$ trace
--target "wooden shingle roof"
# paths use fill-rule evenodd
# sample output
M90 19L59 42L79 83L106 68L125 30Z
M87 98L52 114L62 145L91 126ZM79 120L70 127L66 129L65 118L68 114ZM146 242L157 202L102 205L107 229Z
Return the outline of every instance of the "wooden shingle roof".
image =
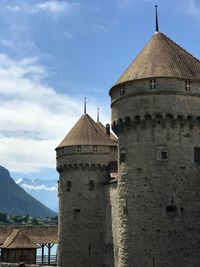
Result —
M59 145L57 148L69 146L86 145L90 145L109 146L116 146L116 142L111 139L96 123L88 114L83 114L81 117L70 131Z
M14 229L7 238L2 246L0 246L1 248L12 249L19 249L17 248L24 249L22 248L31 249L36 249L38 246L28 237L22 231L18 229Z
M38 225L34 226L14 225L0 225L0 245L4 244L7 238L15 228L15 230L20 230L29 238L36 244L42 244L47 243L45 244L52 243L58 243L58 238L57 227L56 225L50 226L40 226Z
M200 80L200 61L194 57L185 50L178 45L164 34L157 31L150 40L126 70L115 84L114 86L128 81L140 79L162 77L178 78L182 79L191 80Z

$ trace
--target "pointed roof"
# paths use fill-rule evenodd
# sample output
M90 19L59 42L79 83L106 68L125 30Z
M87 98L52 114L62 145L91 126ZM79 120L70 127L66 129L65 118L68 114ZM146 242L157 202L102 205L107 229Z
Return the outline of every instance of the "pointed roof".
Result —
M10 234L5 241L5 243L0 247L3 248L11 249L24 248L37 248L37 245L28 237L20 230L18 229L14 229Z
M200 61L194 57L185 50L178 45L164 34L159 32L156 32L149 41L143 49L134 60L120 78L115 84L114 87L118 84L133 80L140 79L148 78L165 77L187 79L196 80L200 80Z
M116 144L108 135L104 133L91 117L87 114L83 114L81 117L70 131L59 145L57 148L62 147L68 146L87 145L92 145L111 146L116 146Z
M105 134L107 134L106 131L106 127L99 121L96 123ZM118 140L116 136L111 132L110 133L110 139L113 140L117 145L118 141Z

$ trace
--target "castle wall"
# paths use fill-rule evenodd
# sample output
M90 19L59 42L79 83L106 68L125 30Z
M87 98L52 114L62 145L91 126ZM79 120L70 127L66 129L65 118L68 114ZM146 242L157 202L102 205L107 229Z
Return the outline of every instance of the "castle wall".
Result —
M104 257L104 262L105 266L109 267L118 266L117 261L118 263L118 229L117 231L118 223L118 211L117 206L118 208L117 201L117 180L113 180L115 181L111 181L105 185L105 193L104 202L105 200L104 209L105 218L104 225L105 242Z
M194 148L200 147L200 127L199 123L200 107L200 99L198 93L193 91L185 92L184 87L184 81L168 79L157 79L158 84L163 82L163 85L152 91L147 87L147 80L139 81L141 87L135 90L135 83L132 84L132 90L127 91L129 97L117 95L115 87L112 91L113 129L118 136L120 156L119 161L119 180L118 184L119 204L119 231L118 235L119 257L118 267L132 266L137 267L196 267L200 265L200 260L199 256L200 250L199 234L200 230L199 210L200 204L200 163L194 161Z
M82 146L80 152L77 152L76 147L68 147L57 149L57 168L60 174L59 183L59 239L58 262L58 266L63 267L69 266L72 267L103 267L105 244L105 234L104 227L105 219L104 215L105 207L104 208L105 200L105 189L104 191L105 184L109 179L108 165L109 161L117 160L113 158L114 152L113 153L114 148L104 147L98 147L95 153L92 146Z

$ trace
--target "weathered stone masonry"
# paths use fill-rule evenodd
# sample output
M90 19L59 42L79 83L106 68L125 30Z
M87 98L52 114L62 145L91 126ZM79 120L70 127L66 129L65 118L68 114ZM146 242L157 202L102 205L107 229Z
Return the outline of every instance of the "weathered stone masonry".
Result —
M58 147L57 152L57 169L60 175L59 182L59 203L60 207L59 222L59 257L58 266L64 267L200 267L200 62L162 33L156 32L144 48L116 83L110 90L112 113L112 128L118 138L118 147L115 139L107 132L105 127L93 121L88 115L84 114ZM113 168L118 160L118 169Z

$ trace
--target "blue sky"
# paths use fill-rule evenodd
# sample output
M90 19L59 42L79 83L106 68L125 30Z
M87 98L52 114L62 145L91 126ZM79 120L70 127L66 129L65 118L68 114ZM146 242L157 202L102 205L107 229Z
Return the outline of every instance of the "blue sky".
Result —
M14 178L29 177L50 178L57 177L55 170L55 153L54 149L81 115L83 110L83 97L87 96L88 108L88 113L95 119L97 106L101 111L100 117L103 123L110 122L110 99L108 95L109 89L154 33L155 29L155 14L154 7L157 2L159 8L159 22L161 31L198 58L200 58L200 4L198 0L159 0L155 1L147 0L73 0L1 0L0 7L0 130L0 164L8 168Z

